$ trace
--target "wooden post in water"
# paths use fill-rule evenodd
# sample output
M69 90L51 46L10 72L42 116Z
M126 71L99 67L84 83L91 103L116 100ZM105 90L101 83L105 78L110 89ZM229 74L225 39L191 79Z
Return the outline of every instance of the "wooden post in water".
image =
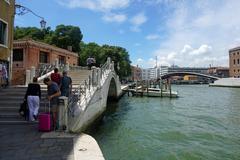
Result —
M172 94L171 85L171 80L169 80L169 88L170 94L170 98L172 98Z
M147 96L149 96L149 81L147 79Z
M163 87L162 86L163 82L162 84L162 79L160 79L160 86L159 87L161 92L161 96L162 98Z

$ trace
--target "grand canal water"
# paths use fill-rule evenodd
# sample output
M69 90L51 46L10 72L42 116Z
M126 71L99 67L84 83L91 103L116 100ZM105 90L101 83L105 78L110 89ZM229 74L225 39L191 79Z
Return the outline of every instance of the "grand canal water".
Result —
M92 134L99 144L102 150L106 160L191 160L240 160L240 89L235 88L221 88L209 87L206 85L182 85L180 86L173 86L174 90L178 90L181 98L175 99L164 98L130 97L125 96L116 104L112 104L108 107L113 107L113 110L106 115L100 125Z

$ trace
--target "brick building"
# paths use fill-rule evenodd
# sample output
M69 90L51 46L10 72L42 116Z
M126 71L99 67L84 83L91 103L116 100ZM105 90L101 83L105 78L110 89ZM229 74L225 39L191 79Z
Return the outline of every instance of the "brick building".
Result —
M235 47L237 48L230 49L229 52L229 76L232 77L240 78L240 47Z
M208 68L208 74L212 76L215 76L221 78L225 78L229 77L229 68L225 67L212 67Z
M69 63L69 66L77 66L78 64L78 54L70 51L68 50L62 49L51 45L36 41L32 40L15 40L13 44L13 56L12 73L13 75L12 80L12 84L16 85L17 84L24 84L25 82L25 74L26 70L30 70L33 65L36 69L39 68L40 64L55 64L56 60L60 63L58 64L64 64Z
M142 76L142 72L141 68L140 68L137 66L131 66L131 72L132 72L131 76L131 80L134 81L138 81L142 80L141 74Z

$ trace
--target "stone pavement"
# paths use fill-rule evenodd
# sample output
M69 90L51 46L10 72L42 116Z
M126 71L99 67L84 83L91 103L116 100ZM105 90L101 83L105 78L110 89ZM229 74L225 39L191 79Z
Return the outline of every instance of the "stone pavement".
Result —
M73 138L41 138L42 133L37 130L37 124L33 124L29 125L0 125L0 160L74 160L73 147Z
M38 131L38 127L37 123L33 124L29 123L28 125L0 125L0 160L80 160L104 160L104 157L102 153L100 148L94 138L86 134L72 134L61 132L47 132L43 133Z

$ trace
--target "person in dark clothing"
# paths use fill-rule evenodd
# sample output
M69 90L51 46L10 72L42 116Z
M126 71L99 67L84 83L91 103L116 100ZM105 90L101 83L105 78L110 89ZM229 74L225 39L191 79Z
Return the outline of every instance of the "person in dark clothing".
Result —
M33 79L33 83L29 83L28 86L25 96L25 100L27 100L27 102L29 110L29 121L35 121L37 118L39 108L40 104L41 94L41 90L40 86L37 82L37 78L35 76Z
M55 129L57 129L57 124L58 112L59 108L58 103L58 98L61 94L60 90L57 84L57 83L54 82L48 78L45 78L43 82L47 85L47 91L48 97L47 97L50 102L50 105L53 119L52 117L53 127Z
M60 88L61 92L61 96L64 96L69 97L70 93L71 95L72 85L72 81L71 77L67 76L67 71L63 71L62 75L63 73L63 75L61 79Z
M58 72L58 68L55 68L54 71L55 72L50 75L52 81L58 84L58 87L60 85L61 77L61 76Z

